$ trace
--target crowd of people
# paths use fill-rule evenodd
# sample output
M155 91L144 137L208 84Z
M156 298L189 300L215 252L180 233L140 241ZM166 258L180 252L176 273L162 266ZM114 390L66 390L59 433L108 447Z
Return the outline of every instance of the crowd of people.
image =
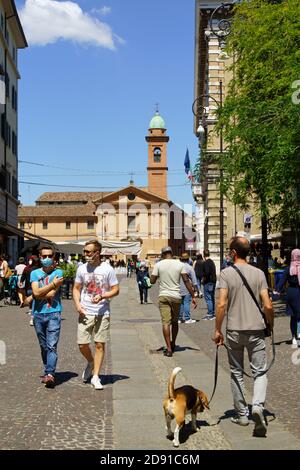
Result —
M119 294L119 285L115 270L119 267L126 268L128 277L135 273L141 304L148 304L148 292L152 285L159 281L158 302L162 325L162 331L166 346L163 350L165 357L172 357L176 349L176 340L180 323L192 324L196 322L191 316L191 305L196 308L198 299L204 297L207 307L207 313L202 320L215 320L214 342L220 347L225 341L222 330L223 321L226 315L226 340L231 376L231 383L236 416L232 419L233 423L244 426L248 424L249 411L243 392L243 362L244 348L248 352L254 383L252 410L257 436L266 435L266 425L263 414L267 385L267 371L264 332L267 326L273 329L274 313L264 272L256 266L256 261L252 259L249 242L244 237L233 237L217 283L216 267L208 249L193 259L185 252L179 257L173 256L172 247L162 248L160 259L155 262L153 268L148 260L128 260L127 264L101 257L101 244L94 239L85 244L82 258L74 260L56 256L51 246L42 246L38 255L32 255L27 258L21 257L13 268L7 255L0 255L0 292L5 304L16 303L22 308L27 305L31 316L30 324L34 326L39 343L44 370L41 381L48 388L54 388L57 359L57 345L59 340L61 321L61 287L65 281L72 278L71 286L73 299L78 315L77 341L80 352L87 362L81 378L86 382L90 382L97 391L103 388L99 376L105 353L105 346L109 336L110 320L110 299ZM291 318L290 322L293 346L298 347L300 316L300 249L295 249L291 253L280 282L274 292L279 295L287 284L287 313ZM215 291L218 286L218 301L215 307ZM89 344L95 343L94 355Z

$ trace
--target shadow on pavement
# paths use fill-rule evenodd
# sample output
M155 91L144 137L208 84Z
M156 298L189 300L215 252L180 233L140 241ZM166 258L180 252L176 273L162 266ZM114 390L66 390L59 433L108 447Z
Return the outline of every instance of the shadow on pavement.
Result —
M185 443L191 435L198 431L195 431L193 430L191 421L190 423L184 425L180 432L179 437L180 444L181 443ZM197 425L198 429L201 427L206 427L211 425L205 420L197 420Z
M201 350L197 348L193 348L188 346L182 346L176 345L175 348L174 353L183 351L188 350L199 352L201 352ZM149 353L152 354L163 354L165 350L166 352L166 347L164 346L162 346L157 349L149 349Z
M222 420L229 419L232 417L236 417L236 413L234 409L230 409L230 410L225 411L223 415L218 418L218 423ZM265 419L267 423L275 420L276 419L276 415L268 410L269 409L264 409L264 412L263 412ZM252 414L251 416L252 410L252 405L249 405L249 412L250 412L249 416L249 420L252 420ZM273 418L271 419L267 419L271 417Z
M63 372L58 372L56 373L55 380L56 386L58 386L70 380L75 377L78 377L78 374L73 372L67 371Z
M103 385L106 385L113 384L118 381L121 380L129 379L130 377L125 375L113 374L111 375L101 376L101 381Z

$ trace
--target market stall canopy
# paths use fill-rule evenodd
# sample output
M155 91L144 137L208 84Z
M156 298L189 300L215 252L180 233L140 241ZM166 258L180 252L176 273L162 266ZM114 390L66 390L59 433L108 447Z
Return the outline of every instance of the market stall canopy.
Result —
M268 234L268 240L271 241L279 241L282 239L282 235L283 234L279 233ZM250 240L251 242L260 241L262 240L262 235L260 234L253 234L252 236L251 234Z
M101 254L103 255L110 256L120 254L133 256L134 255L139 255L142 249L140 241L134 241L104 240L99 240L102 246ZM85 244L88 240L79 240L81 241L67 242L56 242L56 246L58 247L58 251L66 255L75 254L82 254L83 248Z

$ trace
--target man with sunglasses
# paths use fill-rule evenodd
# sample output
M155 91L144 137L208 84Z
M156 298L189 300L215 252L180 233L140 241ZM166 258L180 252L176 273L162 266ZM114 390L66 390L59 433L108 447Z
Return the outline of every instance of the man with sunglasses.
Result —
M97 390L103 389L99 376L105 353L105 344L108 340L110 323L110 305L109 300L119 294L119 287L117 278L114 269L108 264L104 262L102 264L100 257L102 245L96 240L91 240L86 243L83 252L85 257L86 263L78 267L73 290L73 297L78 314L79 312L77 341L81 353L87 361L87 365L81 377L85 383L91 379L92 386ZM95 344L95 356L93 357L90 347L93 335Z
M60 287L63 282L62 270L56 268L54 264L54 254L52 246L42 246L39 252L40 256L41 268L31 271L30 278L33 300L32 310L34 327L39 341L44 368L44 375L40 378L47 388L54 388L55 384L55 373L57 361L57 346L59 338L61 325L61 308Z

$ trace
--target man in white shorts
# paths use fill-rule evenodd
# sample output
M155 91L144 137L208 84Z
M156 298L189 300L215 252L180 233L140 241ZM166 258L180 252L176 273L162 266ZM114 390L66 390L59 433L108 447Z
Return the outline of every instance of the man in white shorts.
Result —
M91 383L97 391L103 389L99 376L105 353L105 344L109 338L110 316L110 299L119 294L119 287L117 278L114 269L107 263L101 263L100 257L101 249L101 245L96 239L86 242L83 252L85 256L86 263L78 267L73 290L73 297L78 314L79 312L77 341L79 346L80 351L87 361L87 365L82 375L83 382L88 382L91 378ZM94 336L95 348L95 356L93 357L90 347L92 336Z

